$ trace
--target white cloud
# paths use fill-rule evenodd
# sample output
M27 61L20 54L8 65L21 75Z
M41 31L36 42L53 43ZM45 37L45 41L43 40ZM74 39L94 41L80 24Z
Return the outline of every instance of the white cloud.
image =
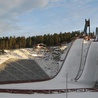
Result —
M13 15L13 13L18 14L16 15L26 13L32 11L37 8L43 8L50 4L51 3L53 3L54 6L58 3L66 0L0 0L0 16L3 16L7 14Z
M86 17L90 18L89 16L93 17L90 15L97 13L98 7L97 8L93 7L95 8L91 8L89 7L93 5L89 5L90 2L95 2L95 0L0 0L0 32L11 32L11 31L13 32L18 30L22 30L21 29L17 24L19 23L19 18L20 16L25 14L28 13L32 12L35 9L39 9L46 8L61 6L61 7L64 6L64 12L65 10L63 17L64 15L66 19L67 17L67 19L70 24L68 25L70 25L72 20L73 23L74 21L79 24L80 22L79 20L82 16L82 19ZM98 17L98 15L95 16ZM60 17L62 17L61 15Z
M15 13L20 14L31 11L35 8L39 8L44 7L49 3L49 0L0 0L0 16L3 16L7 14L11 14Z
M0 16L5 14L11 11L12 9L17 7L21 5L21 3L24 3L22 1L24 0L19 1L21 0L0 0Z
M18 20L20 16L26 13L28 13L32 11L37 8L42 8L46 6L49 2L49 0L0 0L0 22L1 20L0 25L0 32L7 32L7 30L10 31L14 31L12 30L16 29L17 25L17 21L18 22L20 21Z

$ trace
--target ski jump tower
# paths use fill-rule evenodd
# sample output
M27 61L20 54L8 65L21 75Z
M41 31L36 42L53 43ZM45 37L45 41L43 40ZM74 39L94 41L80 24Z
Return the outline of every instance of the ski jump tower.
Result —
M88 32L90 36L90 19L86 20L88 19L85 19L85 24L84 31L84 35L87 36L88 35L87 32L87 28L89 28L89 32Z
M98 27L96 27L96 41L98 41Z

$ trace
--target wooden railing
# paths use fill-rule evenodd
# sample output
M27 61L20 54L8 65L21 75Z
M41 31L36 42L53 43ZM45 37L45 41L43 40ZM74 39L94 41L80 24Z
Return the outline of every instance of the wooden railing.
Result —
M76 88L72 89L56 89L42 90L34 90L30 89L32 90L26 89L0 89L0 93L8 93L21 94L35 94L33 93L40 94L53 94L58 93L56 94L64 93L77 92L81 92L79 93L84 92L98 92L98 88Z

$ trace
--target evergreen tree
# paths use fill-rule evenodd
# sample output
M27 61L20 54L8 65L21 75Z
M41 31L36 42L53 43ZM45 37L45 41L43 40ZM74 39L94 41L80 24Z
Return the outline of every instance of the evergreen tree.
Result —
M53 36L54 36L54 45L59 45L59 40L60 42L59 37L59 36L56 32Z
M20 40L21 38L21 44L22 42L21 47L24 48L26 47L26 41L25 37L21 37Z
M5 48L8 49L9 49L9 38L7 36L5 39Z
M28 37L26 40L26 47L31 48L32 46L32 42L31 37Z

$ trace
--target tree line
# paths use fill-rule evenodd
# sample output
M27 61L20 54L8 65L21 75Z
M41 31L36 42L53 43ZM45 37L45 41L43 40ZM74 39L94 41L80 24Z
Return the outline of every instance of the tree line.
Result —
M21 36L17 37L13 36L12 38L12 36L8 37L0 37L0 48L1 50L8 49L13 49L26 48L30 48L39 43L43 43L47 45L48 46L55 46L59 45L63 43L67 43L71 41L76 37L81 35L82 32L78 31L74 31L74 32L69 33L71 32L63 32L65 33L60 32L59 34L56 33L52 34L48 34L36 36L28 37L27 38L24 36L23 36L19 37Z

